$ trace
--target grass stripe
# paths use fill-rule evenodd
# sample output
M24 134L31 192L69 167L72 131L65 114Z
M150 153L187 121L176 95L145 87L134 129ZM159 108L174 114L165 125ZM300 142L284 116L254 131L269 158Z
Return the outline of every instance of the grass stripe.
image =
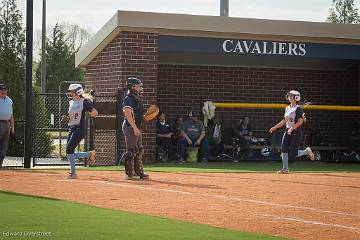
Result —
M1 237L5 237L11 239L24 239L24 236L12 237L8 237L6 234L33 232L46 232L51 234L45 237L26 237L26 239L37 239L41 238L52 239L84 239L91 240L106 239L149 240L154 239L158 240L203 239L209 240L238 239L258 240L279 239L274 237L247 233L198 224L157 217L148 216L121 211L101 208L70 202L41 197L37 197L0 191L0 210L1 214L0 223L0 231ZM126 195L123 200L126 201Z

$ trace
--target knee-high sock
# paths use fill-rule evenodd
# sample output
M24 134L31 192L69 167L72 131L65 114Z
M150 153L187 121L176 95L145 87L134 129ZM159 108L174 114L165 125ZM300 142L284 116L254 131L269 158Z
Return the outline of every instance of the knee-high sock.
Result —
M75 155L73 154L67 154L67 157L70 163L70 174L76 174L75 163Z
M288 153L282 153L282 157L283 169L289 170L288 169Z
M303 150L298 150L298 152L297 157L307 155L307 151Z
M74 152L75 159L82 158L86 158L90 156L90 152L76 152L75 154Z

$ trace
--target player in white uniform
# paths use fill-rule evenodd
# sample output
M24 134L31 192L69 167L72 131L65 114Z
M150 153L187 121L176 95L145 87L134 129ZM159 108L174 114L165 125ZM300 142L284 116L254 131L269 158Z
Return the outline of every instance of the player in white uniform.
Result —
M286 94L286 98L290 103L290 105L286 107L284 117L278 124L270 128L269 132L272 133L278 129L286 125L286 130L283 136L281 146L281 155L283 164L283 168L277 172L283 174L289 173L288 162L289 157L292 159L296 157L307 155L310 160L314 160L314 155L310 147L308 147L304 150L298 150L300 143L302 131L301 127L305 120L304 112L299 104L300 100L300 92L293 90Z
M78 146L80 142L85 136L86 131L85 124L85 113L88 112L90 117L96 117L98 114L97 110L92 106L92 98L89 94L84 94L84 90L80 84L71 84L68 89L68 96L72 99L69 103L69 107L67 119L68 121L69 132L67 140L67 147L66 149L67 157L70 163L70 170L68 178L73 179L77 177L75 166L75 159L80 158L89 157L91 161L95 161L96 154L95 150L87 152L74 152L76 147Z

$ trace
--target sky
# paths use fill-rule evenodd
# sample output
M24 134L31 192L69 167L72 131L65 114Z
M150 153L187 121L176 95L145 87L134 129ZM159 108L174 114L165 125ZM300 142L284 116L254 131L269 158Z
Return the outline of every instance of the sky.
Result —
M220 0L180 0L175 1L167 0L47 0L47 25L53 26L56 22L72 24L76 24L86 29L94 34L115 14L117 10L126 10L170 13L177 13L199 15L209 15L218 16L219 12ZM323 22L329 14L329 10L333 0L234 0L229 0L229 17L236 17L286 20L310 21ZM34 0L34 30L39 32L41 29L42 0ZM18 6L21 11L25 11L26 7L26 0L17 0ZM360 9L360 0L355 0L355 6Z

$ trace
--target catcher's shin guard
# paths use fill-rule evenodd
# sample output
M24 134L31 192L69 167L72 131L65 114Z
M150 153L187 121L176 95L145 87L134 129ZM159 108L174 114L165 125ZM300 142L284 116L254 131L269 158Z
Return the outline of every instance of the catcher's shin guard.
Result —
M146 174L144 174L142 159L142 157L144 153L144 149L142 147L138 149L134 160L134 168L135 172L141 179L146 178L148 178L148 175Z
M131 151L127 151L129 152L124 153L123 157L122 157L124 161L125 168L125 172L128 177L133 177L134 167L134 159L133 152Z

